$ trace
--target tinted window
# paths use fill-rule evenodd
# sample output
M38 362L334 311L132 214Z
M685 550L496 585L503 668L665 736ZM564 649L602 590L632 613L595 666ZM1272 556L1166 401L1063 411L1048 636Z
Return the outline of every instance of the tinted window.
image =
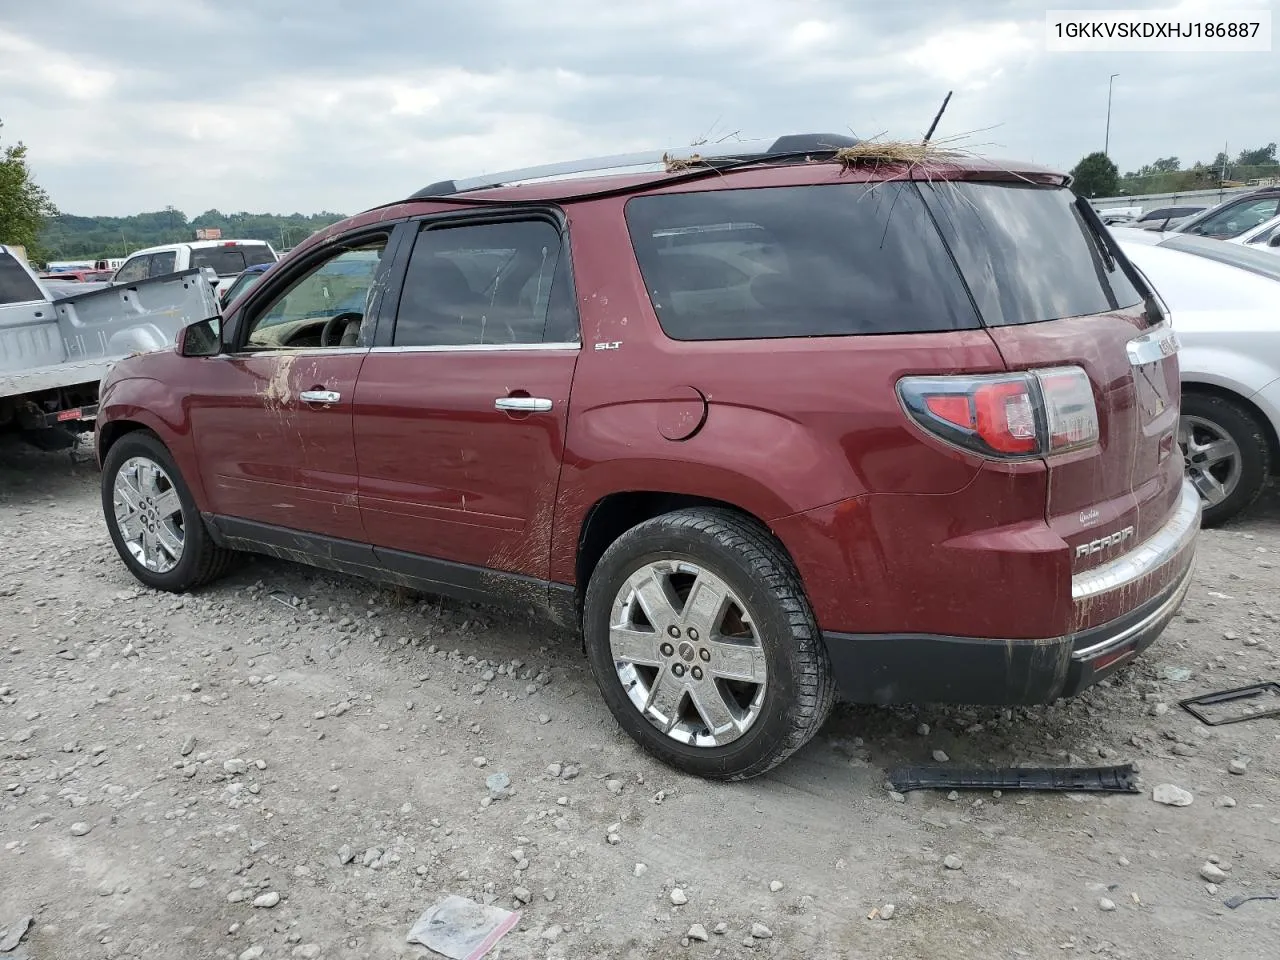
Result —
M1280 206L1280 197L1272 197L1239 201L1210 214L1189 228L1185 232L1190 234L1225 239L1229 239L1257 226L1277 215L1277 211Z
M383 236L342 250L310 268L303 276L296 279L250 320L245 347L252 349L353 346L357 344L368 301L387 241ZM349 316L339 323L328 324L329 320L344 314ZM327 326L329 341L322 340Z
M1085 223L1069 190L1016 183L950 183L921 185L943 233L953 251L987 325L1011 325L1095 314L1140 303L1142 299L1115 261L1103 254L1100 241Z
M676 194L634 198L626 204L626 218L640 268L664 333L676 340L777 338L949 330L978 326L966 293L915 187L906 183L826 185Z
M266 263L272 263L275 259L267 245L263 244L247 244L245 245L228 245L192 249L191 260L191 267L198 268L210 267L220 276L235 276L249 266Z
M548 327L555 326L554 339L559 342L576 338L576 314L563 302L568 288L567 267L556 270L562 254L559 229L548 221L531 220L425 229L417 236L407 269L397 315L393 344L401 346L452 346L542 343ZM558 297L553 306L553 287Z
M147 276L152 278L174 273L176 264L176 251L169 251L162 253L155 254L150 257L150 263Z
M265 271L243 272L227 290L224 299L225 303L230 303L257 283L265 275Z
M133 283L147 278L147 271L149 260L149 256L138 256L127 261L120 268L114 278L116 283Z
M21 303L44 299L39 288L16 259L8 253L0 252L0 304Z

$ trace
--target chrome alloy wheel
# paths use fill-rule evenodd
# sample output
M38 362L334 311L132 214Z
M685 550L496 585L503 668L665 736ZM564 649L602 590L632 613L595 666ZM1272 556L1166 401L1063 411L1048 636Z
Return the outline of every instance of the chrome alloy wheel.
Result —
M1218 424L1198 416L1184 415L1180 417L1178 441L1183 454L1186 475L1197 489L1203 501L1210 506L1221 503L1234 492L1240 480L1242 469L1242 456L1236 441Z
M122 540L135 560L148 570L157 573L167 573L181 561L185 542L183 518L179 496L171 478L159 464L146 457L139 456L128 459L117 472L112 489L115 521Z
M685 561L663 560L646 564L632 573L619 591L612 606L609 636L610 650L619 681L633 704L649 722L677 742L696 747L721 747L741 737L760 716L767 688L766 656L750 610L722 579L705 569Z

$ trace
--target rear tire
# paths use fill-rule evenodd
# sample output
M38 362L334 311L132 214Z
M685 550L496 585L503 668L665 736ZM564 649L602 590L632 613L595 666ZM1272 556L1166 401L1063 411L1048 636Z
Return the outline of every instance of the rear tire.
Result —
M180 593L224 576L235 557L235 553L218 547L212 540L180 471L165 445L151 432L137 431L125 435L111 447L103 463L101 489L104 518L118 554L135 578L151 588Z
M1216 395L1191 392L1182 395L1179 437L1187 475L1200 491L1203 507L1202 526L1213 527L1229 521L1253 504L1261 493L1271 470L1271 453L1266 431L1262 423L1252 412L1236 401ZM1218 440L1225 441L1225 449L1230 450L1229 459L1217 460L1216 448L1208 446Z
M829 714L835 697L829 660L797 571L779 543L757 523L725 508L691 508L655 517L627 531L607 549L589 580L584 605L584 632L589 663L606 702L622 728L650 753L674 767L708 779L739 780L763 774L790 756L816 733Z

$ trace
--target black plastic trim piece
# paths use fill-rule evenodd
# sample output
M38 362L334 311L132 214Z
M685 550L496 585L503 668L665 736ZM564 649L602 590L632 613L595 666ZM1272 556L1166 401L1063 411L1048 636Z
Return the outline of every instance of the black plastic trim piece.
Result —
M944 766L915 766L896 768L888 771L888 780L898 793L922 789L1093 792L1139 793L1135 769L1131 763L1115 766L1083 768L1026 768L1022 767L986 769Z
M1034 705L1076 695L1131 660L1156 640L1180 607L1167 602L1184 590L1192 568L1147 602L1108 623L1066 636L1042 639L996 639L923 634L853 634L824 631L824 639L842 700L882 705L937 702L991 705ZM1077 659L1072 654L1098 646L1098 655ZM1123 635L1123 642L1105 647L1109 639ZM1157 616L1151 616L1167 604L1167 608Z
M1267 718L1280 717L1280 708L1273 710L1213 720L1199 708L1205 706L1214 706L1243 700L1269 693L1273 693L1280 697L1280 681L1265 681L1259 683L1233 689L1204 694L1179 701L1179 705L1202 723L1209 726L1217 726Z
M462 600L534 608L560 626L575 630L579 621L579 605L576 587L531 577L315 534L250 520L209 514L203 516L215 542L223 547L254 552Z

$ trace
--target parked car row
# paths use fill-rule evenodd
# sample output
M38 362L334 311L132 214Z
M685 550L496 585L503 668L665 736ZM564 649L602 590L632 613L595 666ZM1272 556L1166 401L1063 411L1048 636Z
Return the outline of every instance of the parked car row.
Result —
M579 631L605 702L623 728L655 756L692 773L731 780L767 772L814 736L837 696L860 702L1041 703L1080 692L1135 658L1172 619L1188 587L1202 504L1177 455L1179 382L1175 339L1155 289L1062 175L1032 166L950 160L945 169L860 161L866 145L828 133L670 150L437 183L313 235L207 320L183 329L176 348L123 359L104 381L97 435L104 512L116 552L141 583L181 592L217 578L246 549L452 596L530 604Z

